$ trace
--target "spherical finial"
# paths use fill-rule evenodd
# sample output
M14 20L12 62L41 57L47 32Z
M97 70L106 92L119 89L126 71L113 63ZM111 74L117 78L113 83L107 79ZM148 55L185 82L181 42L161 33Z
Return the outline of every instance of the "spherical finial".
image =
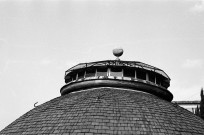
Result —
M114 51L113 52L114 56L118 57L122 56L123 52L123 49L121 48L116 48L112 50Z

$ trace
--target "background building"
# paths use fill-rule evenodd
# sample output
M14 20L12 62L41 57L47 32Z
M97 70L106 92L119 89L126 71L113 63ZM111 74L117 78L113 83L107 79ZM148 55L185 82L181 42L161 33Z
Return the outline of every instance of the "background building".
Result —
M196 108L199 107L200 107L200 101L173 101L173 103L177 104L182 107L195 114L196 112Z

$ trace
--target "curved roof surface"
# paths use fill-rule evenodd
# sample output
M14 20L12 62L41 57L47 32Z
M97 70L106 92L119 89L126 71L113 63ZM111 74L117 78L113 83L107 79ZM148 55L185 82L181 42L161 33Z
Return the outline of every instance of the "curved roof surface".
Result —
M54 135L63 134L81 134L85 135L100 134L135 134L142 135L146 134L150 135L152 134L156 135L181 134L189 135L202 134L204 133L204 121L190 112L182 108L175 104L168 102L148 93L115 88L101 87L64 95L38 106L25 114L1 131L0 134L10 135L15 134L50 134Z
M65 76L66 75L75 70L91 67L104 66L122 66L133 67L140 68L151 71L155 72L159 74L160 74L168 79L170 79L170 77L162 70L158 68L141 62L135 61L129 61L113 60L107 60L105 61L99 61L95 62L83 63L78 64L75 66L69 69L65 72Z

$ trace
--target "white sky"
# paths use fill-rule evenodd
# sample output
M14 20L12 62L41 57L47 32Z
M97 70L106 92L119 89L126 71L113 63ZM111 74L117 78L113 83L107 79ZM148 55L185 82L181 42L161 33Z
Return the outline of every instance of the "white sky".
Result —
M200 100L200 91L204 84L204 1L194 0L171 0L155 0L151 1L123 0L73 1L47 0L23 0L25 1L0 0L0 109L0 130L31 109L36 101L41 104L54 98L60 96L60 89L64 84L64 71L78 63L102 60L115 59L111 50L117 46L124 48L124 53L121 59L123 60L140 61L155 66L164 70L171 77L171 85L168 89L174 94L174 100Z

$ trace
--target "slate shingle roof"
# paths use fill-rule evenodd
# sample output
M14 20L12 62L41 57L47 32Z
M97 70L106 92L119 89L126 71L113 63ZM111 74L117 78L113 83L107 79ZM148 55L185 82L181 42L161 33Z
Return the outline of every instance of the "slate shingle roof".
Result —
M58 97L36 107L25 114L1 131L0 134L6 135L31 134L40 134L63 135L68 135L70 134L75 135L112 134L123 134L156 135L169 135L167 134L175 135L179 134L188 135L200 135L204 134L204 121L190 112L172 103L161 99L153 95L143 92L112 88L94 88L96 89L91 89L74 93L70 93L66 95Z

